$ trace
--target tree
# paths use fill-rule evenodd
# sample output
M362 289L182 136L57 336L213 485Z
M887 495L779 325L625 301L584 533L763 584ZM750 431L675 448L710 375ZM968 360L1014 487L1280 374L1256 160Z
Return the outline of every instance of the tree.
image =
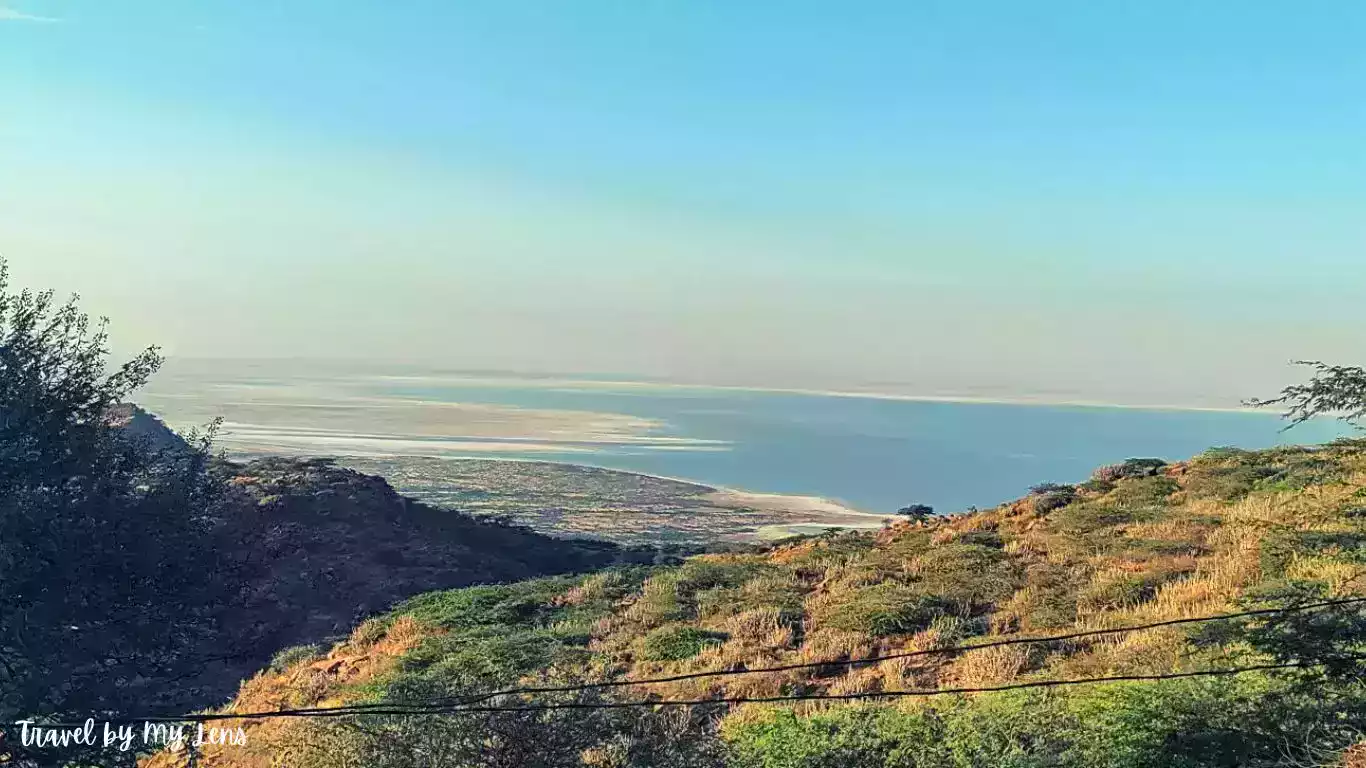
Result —
M214 631L214 610L228 586L230 570L211 544L219 486L207 474L207 438L191 451L164 451L110 423L110 410L146 381L162 362L152 347L110 371L105 320L94 326L73 299L58 306L51 291L9 293L7 265L0 259L0 724L9 726L20 718L57 719L156 709L169 686L155 684L191 665L190 648ZM24 754L14 738L0 744L0 761L19 766L94 762L95 756Z
M897 514L916 521L922 521L933 517L934 513L933 507L925 504L913 504L897 510Z
M1317 361L1295 361L1295 364L1313 369L1314 374L1308 383L1286 387L1278 397L1264 400L1256 399L1245 401L1246 405L1253 407L1286 407L1284 417L1291 422L1284 428L1288 429L1322 415L1331 415L1346 423L1362 428L1360 423L1366 416L1366 368L1346 366L1333 366Z

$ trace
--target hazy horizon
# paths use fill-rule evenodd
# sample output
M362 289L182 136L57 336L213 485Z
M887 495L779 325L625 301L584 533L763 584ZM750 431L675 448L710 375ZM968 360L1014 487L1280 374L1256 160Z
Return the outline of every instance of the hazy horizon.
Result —
M171 8L151 0L0 0L0 245L17 285L81 293L87 310L109 316L119 352L160 343L173 358L336 358L441 368L601 375L739 386L1027 397L1139 404L1233 406L1303 378L1288 359L1360 363L1365 345L1366 109L1349 96L1366 88L1366 5L1328 2L1299 9L1158 2L1130 7L1073 2L1038 5L868 2L840 10L826 4L606 3L411 2L398 9L351 2L205 3Z
M1242 401L1209 396L1170 400L1144 399L1143 393L1112 393L1109 400L1084 391L1060 389L1021 390L998 382L932 386L929 379L918 381L862 381L830 379L800 383L764 382L692 376L652 376L630 372L553 370L547 369L481 369L398 360L327 358L192 357L170 356L148 386L153 391L163 390L167 378L229 384L233 382L313 380L327 383L353 378L473 381L496 382L503 380L515 385L572 386L634 386L663 389L732 390L869 398L1032 405L1133 408L1159 410L1269 411L1248 406Z

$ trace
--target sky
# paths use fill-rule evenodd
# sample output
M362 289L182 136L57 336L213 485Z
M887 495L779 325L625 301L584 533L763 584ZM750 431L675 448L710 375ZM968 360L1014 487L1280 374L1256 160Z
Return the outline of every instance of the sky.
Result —
M462 368L606 374L725 384L1076 398L1134 403L1227 405L1298 380L1290 358L1366 361L1366 3L1067 0L1045 2L618 0L189 1L0 0L0 247L16 283L79 293L87 310L109 316L119 350L157 343L175 357L336 358Z

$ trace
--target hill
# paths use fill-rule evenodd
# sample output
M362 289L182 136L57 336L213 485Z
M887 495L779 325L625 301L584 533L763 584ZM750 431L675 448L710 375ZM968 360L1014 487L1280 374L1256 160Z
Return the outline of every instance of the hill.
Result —
M144 442L152 451L188 451L190 447L184 438L168 427L156 416L135 404L129 403L120 403L107 411L106 418L110 425L118 428Z
M551 538L517 526L429 506L397 494L384 479L331 465L330 460L272 458L243 463L217 461L212 472L230 489L219 546L239 568L240 593L223 606L222 623L230 633L213 646L213 659L180 690L193 690L196 706L219 701L232 694L239 682L267 663L275 649L302 643L326 642L344 635L358 621L419 593L470 585L521 580L551 574L591 571L616 564L653 562L655 550L621 548L605 542Z
M640 567L424 594L362 624L332 648L299 648L245 683L226 713L378 702L410 703L485 693L510 685L561 685L856 660L968 644L1145 624L1366 593L1366 440L1345 440L1326 446L1250 452L1217 448L1184 463L1137 460L1099 470L1086 484L1038 486L1028 497L986 511L885 528L788 540L757 553L703 555L675 566ZM1188 766L1357 765L1366 711L1360 655L1366 652L1366 614L1353 606L1234 621L1172 625L1139 631L854 664L835 664L680 680L664 684L505 696L488 700L508 710L446 715L233 720L250 734L247 747L207 748L203 764L227 766L734 766L761 768L833 766ZM1282 663L1308 666L1225 676L1125 682L925 697L859 699L865 695L1133 675L1164 675ZM850 696L848 701L710 704L679 708L610 708L616 701L761 697ZM162 753L150 765L171 765L184 758ZM549 702L576 708L517 710Z

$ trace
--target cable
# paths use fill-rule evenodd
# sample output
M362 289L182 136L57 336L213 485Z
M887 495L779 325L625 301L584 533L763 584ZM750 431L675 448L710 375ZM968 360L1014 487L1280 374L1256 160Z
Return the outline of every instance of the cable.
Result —
M741 670L721 670L638 680L625 680L562 686L514 688L470 697L437 699L405 705L392 702L384 702L329 708L305 708L267 712L229 713L122 718L106 721L112 723L147 722L205 722L219 720L283 717L334 717L365 714L373 715L448 714L471 712L528 711L549 708L617 708L627 706L687 706L691 705L909 696L926 696L1115 681L1160 680L1202 676L1238 674L1251 671L1322 666L1303 662L1163 675L1110 677L1060 681L1038 681L994 688L944 689L831 696L809 695L755 699L707 699L687 701L659 701L558 704L523 707L475 707L471 705L503 696L544 693L568 693L608 688L655 684L693 679L826 667L879 663L887 660L967 651L1021 644L1043 643L1137 631L1168 626L1304 611L1366 602L1366 598L1352 598L1271 609L1261 609L1221 615L1169 620L1143 625L1080 632L1034 638L1018 638L974 645L956 646L853 660L818 662Z
M680 706L697 706L711 704L777 703L803 701L841 701L882 698L903 698L997 692L1013 690L1070 686L1111 682L1158 681L1200 677L1229 676L1252 672L1296 668L1305 669L1326 666L1322 663L1294 662L1215 670L1207 670L1159 675L1134 675L1058 680L1035 681L990 687L865 692L848 694L806 695L799 694L770 697L740 697L686 700L672 700L612 702L570 702L509 707L483 707L453 708L431 712L411 711L407 712L397 711L393 714L445 714L519 712L566 709L615 709L635 707ZM1366 656L1351 656L1362 661ZM335 716L348 716L355 713L343 713Z
M331 718L361 715L378 716L431 716L464 714L528 712L558 710L611 709L672 706L733 705L751 703L786 703L802 701L843 701L888 698L929 697L1120 682L1147 682L1204 677L1229 676L1252 672L1285 669L1308 669L1326 666L1323 662L1292 662L1223 669L1152 675L1129 675L1059 680L1045 680L986 687L867 692L846 694L799 694L769 697L740 697L682 700L647 700L612 702L571 702L528 704L521 706L499 706L471 707L449 706L424 708L420 705L390 709L356 712L341 708L326 710L287 710L249 714L227 714L223 713L157 718L122 718L105 721L113 725L142 722L161 723L210 722L228 720L273 718ZM80 726L72 723L46 724L42 727L55 728ZM1352 655L1353 660L1366 660L1366 656Z
M521 687L463 697L451 697L431 700L423 704L434 706L475 704L495 698L513 695L576 692L586 690L661 684L716 677L771 673L836 666L854 667L879 663L891 660L948 654L1015 645L1057 642L1082 638L1119 634L1171 626L1218 621L1238 618L1297 612L1354 604L1366 603L1365 597L1328 601L1281 608L1261 609L1211 616L1167 620L1148 624L1031 638L1015 638L978 644L953 646L857 659L799 663L739 670L716 670L634 680L619 680L559 686ZM351 705L345 708L361 713L371 709L393 706L389 703ZM307 708L301 711L332 711L337 708Z

